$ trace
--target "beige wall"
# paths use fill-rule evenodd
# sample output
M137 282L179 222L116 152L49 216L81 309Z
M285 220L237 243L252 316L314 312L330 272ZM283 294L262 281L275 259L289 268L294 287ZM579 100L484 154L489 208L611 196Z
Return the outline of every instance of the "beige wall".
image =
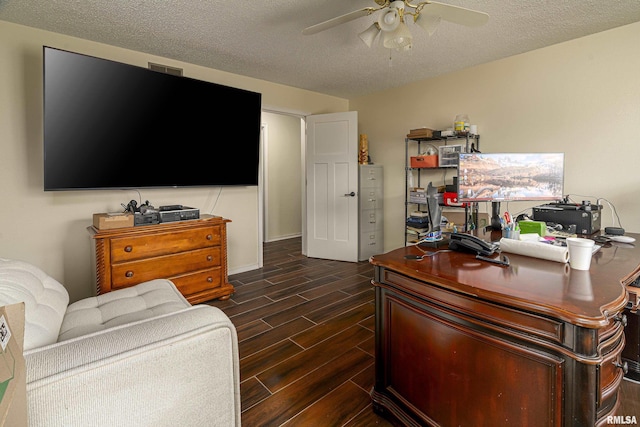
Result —
M291 115L263 112L262 120L265 125L265 172L265 242L300 236L302 232L302 196L301 119Z
M121 203L140 198L136 191L102 191L44 192L42 181L42 46L46 45L145 67L152 62L183 68L186 76L263 93L263 105L282 110L317 114L348 110L347 100L192 65L0 21L0 130L0 257L22 259L39 266L66 286L73 301L91 295L95 287L91 282L93 267L90 260L90 241L85 228L91 224L92 213L119 211ZM257 268L259 258L258 207L258 189L254 187L225 187L217 200L219 188L191 189L142 190L140 196L155 205L178 203L199 208L202 213L210 213L231 219L228 229L228 261L230 273Z
M359 111L359 132L368 134L371 159L385 166L385 249L390 250L404 244L404 139L409 129L425 126L435 129L450 128L457 113L468 113L471 123L478 125L481 149L486 152L565 152L565 194L570 194L573 200L604 198L614 205L626 230L640 233L640 176L638 162L640 157L640 58L638 47L640 36L640 22L631 25L468 69L463 71L350 101L350 109ZM511 213L523 211L530 214L530 207L538 204L511 203L508 207ZM613 226L612 210L604 203L602 226ZM442 182L442 173L433 175L434 185ZM483 204L480 211L491 209ZM448 172L448 182L453 174Z
M385 167L385 250L403 245L404 185L404 137L410 128L426 126L436 129L450 127L456 114L467 113L473 123L478 125L482 151L561 151L566 153L566 192L579 201L585 196L607 198L616 208L627 231L640 232L637 160L640 156L640 58L636 46L640 36L639 23L403 87L350 101L65 36L0 22L0 195L0 257L24 259L39 266L66 285L73 301L92 294L90 242L86 232L92 213L118 210L121 203L139 197L135 191L93 191L44 193L42 189L42 46L46 45L146 67L148 61L184 68L186 76L261 92L264 105L279 110L314 114L358 110L359 132L368 134L371 159ZM140 196L156 204L182 203L200 208L202 212L229 217L229 268L232 273L256 268L258 260L258 189L254 188L224 188L218 200L218 189L144 190ZM605 203L603 225L612 225L611 211ZM532 206L510 205L512 212ZM443 178L436 174L434 184Z

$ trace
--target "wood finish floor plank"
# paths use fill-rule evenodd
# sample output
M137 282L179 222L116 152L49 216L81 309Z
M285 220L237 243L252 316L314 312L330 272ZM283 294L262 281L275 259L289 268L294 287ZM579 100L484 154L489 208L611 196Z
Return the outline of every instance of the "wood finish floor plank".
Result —
M309 299L313 299L329 293L351 287L360 284L373 289L373 287L370 283L370 279L364 277L359 275L353 275L346 278L340 279L331 283L302 292L299 294L304 298Z
M257 352L240 359L241 381L248 378L253 377L261 373L302 352L304 349L290 340L286 339ZM306 367L308 369L310 365Z
M309 373L308 367L313 365L317 366L321 366L327 363L333 363L335 359L340 357L355 345L371 338L372 332L357 325L355 325L342 332L304 351L300 352L294 356L264 371L257 376L258 380L267 387L270 392L274 393Z
M343 313L353 308L365 304L374 302L375 295L371 286L369 289L355 295L348 297L322 309L316 310L304 316L316 323L322 323Z
M289 421L285 426L341 426L348 422L354 418L354 414L358 414L366 408L371 406L371 398L368 394L351 382L345 382L335 389L305 409Z
M333 276L326 276L314 280L308 279L308 281L303 282L298 285L293 286L286 289L274 290L270 290L268 294L269 298L275 301L282 299L293 294L299 294L308 290L323 286L337 279Z
M233 324L242 325L252 322L272 313L281 311L305 302L305 299L297 295L293 295L289 297L273 303L267 304L262 307L236 315L232 319Z
M309 313L319 310L322 310L327 307L342 301L348 297L348 295L337 290L336 292L308 301L302 303L292 307L288 308L270 316L263 317L264 321L273 327L274 327L292 320L296 318L305 316Z
M264 306L273 302L272 300L264 296L261 296L242 303L237 303L233 298L233 297L225 301L217 306L220 308L230 317L234 317L236 315L245 313L245 312L260 308Z
M354 324L358 323L367 317L374 316L375 312L374 308L372 304L363 304L328 321L322 324L314 326L291 337L293 341L305 348L310 347L338 333Z
M353 372L361 370L363 366L368 365L372 360L371 356L358 349L352 348L345 353L333 363L323 365L302 378L267 398L259 404L247 409L242 414L242 424L253 427L268 426L278 426L293 417L337 387L349 379Z
M242 304L251 300L262 297L264 298L267 292L267 289L274 285L266 279L261 279L239 286L235 286L235 292L231 298L238 304Z
M253 406L271 396L271 394L254 376L245 381L240 384L241 402L241 412L245 409Z
M240 342L238 346L241 359L264 349L279 342L310 328L316 324L304 318L299 318L256 336Z
M261 319L254 320L255 321L240 325L236 329L237 336L239 342L241 342L272 329L272 327Z

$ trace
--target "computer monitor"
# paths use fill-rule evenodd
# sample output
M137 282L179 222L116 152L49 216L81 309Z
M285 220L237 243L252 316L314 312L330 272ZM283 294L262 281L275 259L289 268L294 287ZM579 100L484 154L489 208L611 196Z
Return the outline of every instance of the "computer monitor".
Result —
M501 229L500 216L500 201L555 201L563 199L564 167L564 153L460 153L458 161L458 201L463 202L474 202L487 201L492 202L492 210L491 227L495 229Z

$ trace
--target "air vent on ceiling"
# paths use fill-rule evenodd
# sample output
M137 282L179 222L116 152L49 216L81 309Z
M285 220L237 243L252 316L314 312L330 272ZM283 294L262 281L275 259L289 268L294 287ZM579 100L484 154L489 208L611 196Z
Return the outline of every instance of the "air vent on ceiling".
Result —
M182 76L183 74L183 69L179 68L171 67L159 64L150 63L148 63L150 71L151 70L156 71L164 73L178 76Z

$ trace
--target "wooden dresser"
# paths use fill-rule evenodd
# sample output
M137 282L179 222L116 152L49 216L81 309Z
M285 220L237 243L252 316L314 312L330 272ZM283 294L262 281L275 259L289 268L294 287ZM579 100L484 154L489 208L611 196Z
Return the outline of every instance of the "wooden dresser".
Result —
M128 287L146 281L158 278L171 279L190 303L194 304L214 299L228 299L234 292L233 286L228 283L227 260L226 225L229 220L209 215L202 215L200 219L107 230L99 230L92 226L87 228L94 242L93 251L95 262L97 294Z
M411 246L373 257L371 261L375 268L376 313L375 326L376 376L372 396L375 410L410 426L506 425L521 426L596 426L606 424L607 416L614 415L619 403L619 388L626 366L621 357L625 342L626 318L623 311L628 300L627 288L640 274L640 249L629 245L623 246L608 245L595 254L589 271L572 270L565 264L509 254L511 266L505 267L477 260L474 255L443 250L421 260L406 259L405 255L421 254L428 249Z

